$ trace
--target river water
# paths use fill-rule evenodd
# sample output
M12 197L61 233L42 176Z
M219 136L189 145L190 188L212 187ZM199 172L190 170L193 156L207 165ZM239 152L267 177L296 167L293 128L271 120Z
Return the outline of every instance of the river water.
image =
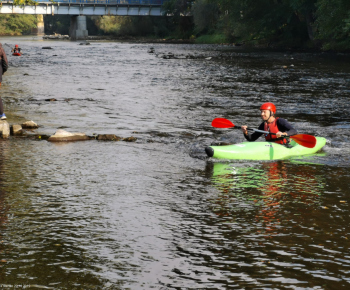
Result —
M0 286L9 288L13 286L34 289L348 289L350 285L350 209L349 205L350 157L350 57L342 54L297 53L248 50L241 47L177 44L151 44L112 42L93 42L89 45L65 41L45 41L30 37L2 37L1 41L10 59L10 69L4 76L1 92L9 124L32 120L40 125L39 134L53 134L58 129L89 134L115 134L122 137L137 137L136 143L91 141L58 144L25 138L13 138L0 142ZM204 146L221 142L234 143L245 140L239 130L213 129L210 124L214 117L224 117L239 125L245 124L256 128L260 123L259 106L269 100L277 105L278 115L292 123L299 132L326 137L327 143L323 150L314 155L279 161L221 161L205 158ZM18 43L25 54L20 57L10 56L10 46ZM159 56L173 52L177 59L166 59ZM153 46L155 54L148 52Z

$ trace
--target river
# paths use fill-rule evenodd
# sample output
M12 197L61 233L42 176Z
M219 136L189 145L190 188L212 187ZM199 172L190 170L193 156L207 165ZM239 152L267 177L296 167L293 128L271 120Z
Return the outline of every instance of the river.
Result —
M176 44L156 44L101 41L86 43L63 41L44 41L36 37L1 37L0 41L8 54L10 69L4 76L1 92L9 124L32 120L41 126L36 132L53 135L58 129L89 134L115 134L122 137L136 136L137 142L85 141L59 144L46 141L12 137L0 142L0 286L36 289L348 289L350 285L350 209L349 205L350 157L350 56L343 54L308 53L253 50L232 46ZM322 151L310 156L277 161L220 161L206 158L204 150L205 146L222 142L235 143L245 140L239 130L217 129L210 126L214 117L224 117L239 125L245 124L256 128L260 123L259 106L266 101L276 103L278 115L293 124L299 132L326 137L327 143ZM18 58L9 54L10 45L19 44L24 54ZM170 53L176 56L168 59L159 56Z

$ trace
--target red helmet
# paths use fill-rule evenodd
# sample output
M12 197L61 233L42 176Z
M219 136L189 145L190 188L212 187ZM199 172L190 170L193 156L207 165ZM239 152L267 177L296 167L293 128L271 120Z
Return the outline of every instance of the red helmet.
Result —
M275 115L276 111L276 106L272 103L269 102L262 104L260 108L260 110L269 110L273 112Z
M15 46L16 47L18 47L17 43Z

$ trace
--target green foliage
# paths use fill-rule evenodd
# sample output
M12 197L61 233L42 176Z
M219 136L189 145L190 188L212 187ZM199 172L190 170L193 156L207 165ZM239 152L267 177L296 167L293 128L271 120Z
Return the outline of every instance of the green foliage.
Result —
M88 18L88 26L89 34L106 34L120 36L140 36L170 38L183 38L187 39L196 38L196 42L205 43L243 42L247 44L295 48L306 47L321 47L325 50L350 50L350 0L192 0L168 0L163 7L164 17L136 17L114 16L92 17ZM19 35L29 32L31 28L36 26L37 20L35 15L11 15L1 14L0 19L0 35ZM69 34L70 15L61 15L57 16L45 15L44 20L46 33ZM14 0L14 5L37 4L34 0Z
M71 16L69 15L44 15L44 20L45 34L49 34L51 35L55 33L63 35L67 35L69 34L70 20Z
M210 32L216 29L216 25L219 18L219 8L217 4L208 2L208 0L197 0L194 4L192 8L193 16L196 29L199 33L208 32Z
M183 29L183 27L191 26L192 22L190 17L182 17L179 22L175 25L171 17L163 16L165 17L147 17L127 16L129 17L121 16L104 16L102 17L94 18L95 24L99 29L101 34L120 36L124 36L159 37L163 38L170 37L182 38L184 37L189 38L192 30ZM190 21L189 25L186 21Z
M136 17L128 16L130 17L120 16L102 16L104 17L99 17L95 19L95 23L97 27L99 27L100 31L106 34L120 36L146 36L154 34L155 30L155 23L158 20L151 17ZM162 34L162 32L159 28L156 33Z
M311 11L315 11L315 4L317 0L284 0L286 4L290 6L292 9L294 11L299 14L304 15L311 12Z
M169 0L165 2L163 6L163 10L165 15L171 15L177 19L182 16L187 15L189 15L191 11L192 2L185 0Z
M209 44L218 44L227 43L228 41L225 35L221 34L212 34L210 35L201 35L200 37L196 38L195 43L204 44L202 43Z
M225 27L225 34L233 40L240 40L259 43L282 42L298 43L307 39L307 29L305 17L298 17L298 12L294 9L302 7L295 2L293 6L293 1L281 0L280 1L262 0L257 1L253 0L240 0L232 1L222 0L211 1L220 2L221 18L222 26ZM305 33L300 33L301 28L305 30ZM303 7L305 12L308 6Z
M225 34L227 38L234 42L241 41L252 44L259 44L289 47L317 47L323 42L323 49L327 49L350 50L350 0L344 0L233 0L196 0L192 10L197 32L206 34L208 32L215 34ZM207 6L210 4L214 6Z
M44 20L45 34L49 34L50 35L54 34L69 35L69 32L71 16L69 15L44 15ZM95 19L101 17L96 16L94 17L87 17L87 28L89 32L89 35L94 35L99 34L100 30L99 32L98 26L97 28L95 24Z
M316 31L316 37L323 42L323 49L328 50L332 49L339 50L350 50L350 1L346 0L317 0L317 12L316 14L317 18L315 23Z
M186 0L168 0L163 6L163 11L167 18L167 27L170 32L170 36L174 38L189 38L193 33L194 26L193 22L193 18L191 14L191 7L193 2Z
M26 34L31 32L31 28L35 28L37 24L37 17L34 15L11 14L10 14L0 14L0 35L19 35Z
M34 6L38 5L38 2L37 2L33 0L13 0L13 4L16 6L29 5L34 5Z

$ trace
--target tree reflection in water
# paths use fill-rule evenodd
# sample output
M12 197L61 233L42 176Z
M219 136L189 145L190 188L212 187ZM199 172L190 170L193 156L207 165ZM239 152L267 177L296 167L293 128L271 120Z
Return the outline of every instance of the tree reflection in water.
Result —
M234 219L238 218L240 212L253 211L255 216L255 222L262 225L256 229L258 233L264 233L267 235L272 235L279 231L281 227L281 221L294 220L300 215L304 215L309 205L314 204L319 202L319 197L322 193L325 181L317 166L310 164L296 165L290 162L280 161L273 161L249 165L221 163L208 164L212 171L212 183L219 190L219 194L216 198L211 200L213 211L219 216L230 216Z

